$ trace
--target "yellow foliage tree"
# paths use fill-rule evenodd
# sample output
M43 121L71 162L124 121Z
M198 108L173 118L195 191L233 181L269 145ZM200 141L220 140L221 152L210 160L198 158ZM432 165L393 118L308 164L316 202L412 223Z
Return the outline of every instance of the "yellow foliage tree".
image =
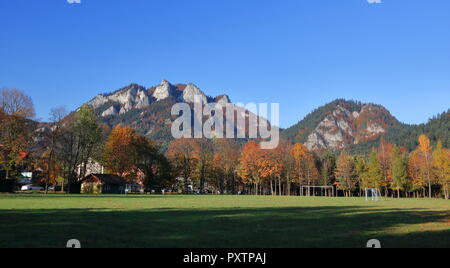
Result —
M425 177L428 187L429 193L429 198L432 198L432 187L433 183L432 164L432 150L431 143L429 139L426 135L421 135L419 138L419 145L417 150L421 157L422 157L423 161L421 161L421 169Z
M449 199L450 183L450 151L444 148L442 143L440 140L433 154L433 159L432 163L433 169L433 173L442 188L442 190L446 199Z
M308 186L312 186L316 185L319 178L319 174L318 170L316 166L314 157L303 144L295 144L291 151L292 156L294 160L294 174L295 178L294 179L297 183L301 184L305 184ZM310 188L308 188L307 194L310 195Z
M420 153L419 153L417 149L410 154L408 164L408 174L409 176L412 180L412 191L416 192L418 190L423 190L425 195L426 180L426 176L423 170L422 169L424 160Z
M345 191L344 192L347 197L352 196L352 192L356 189L356 186L358 181L356 177L356 173L355 160L353 156L344 151L340 155L337 161L337 165L335 173L338 184L338 188Z

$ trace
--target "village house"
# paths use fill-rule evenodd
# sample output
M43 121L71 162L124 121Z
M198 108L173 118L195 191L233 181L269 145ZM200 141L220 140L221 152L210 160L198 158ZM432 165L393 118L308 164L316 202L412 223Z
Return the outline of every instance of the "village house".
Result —
M76 171L79 179L80 178L85 177L92 174L103 174L105 173L104 168L105 167L98 162L93 160L94 159L90 159L86 162L88 163L84 163L78 166Z
M106 174L90 174L81 180L81 188L80 193L83 194L124 194L126 189L127 183L125 179L121 177L116 175Z
M12 192L16 189L20 189L21 186L32 183L33 175L31 171L32 167L30 159L30 152L19 152L17 156L17 162L14 168L14 172L7 172L5 167L0 164L0 192ZM7 154L7 152L4 145L0 144L0 154Z

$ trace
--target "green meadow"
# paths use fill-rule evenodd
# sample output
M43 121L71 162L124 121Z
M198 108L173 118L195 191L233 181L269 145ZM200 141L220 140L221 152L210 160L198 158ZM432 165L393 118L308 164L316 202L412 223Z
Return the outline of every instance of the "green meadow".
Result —
M364 248L369 239L379 239L383 247L450 247L450 204L449 200L429 199L386 199L380 202L368 202L361 198L291 197L265 196L196 196L169 195L135 196L10 194L0 195L0 247L41 247L64 248L68 239L78 239L84 248L101 247L228 248L340 247Z

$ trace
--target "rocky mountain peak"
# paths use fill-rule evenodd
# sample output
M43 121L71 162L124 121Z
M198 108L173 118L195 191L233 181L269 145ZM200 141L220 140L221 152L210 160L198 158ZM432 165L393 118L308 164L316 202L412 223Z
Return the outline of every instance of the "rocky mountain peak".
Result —
M190 85L189 83L183 91L183 100L188 103L194 103L195 101L195 96L200 96L200 98L202 101L202 103L208 103L208 101L206 95L195 85L191 83Z
M164 80L158 85L147 89L139 85L133 84L108 94L100 94L86 104L91 106L100 117L101 121L111 127L113 127L118 124L129 126L138 132L166 145L173 139L170 133L171 124L173 119L171 112L173 105L179 102L184 102L192 104L196 101L196 96L199 96L203 104L214 102L226 104L231 103L230 98L226 95L220 95L214 98L207 96L199 87L192 83L188 84L171 84L168 80ZM237 113L248 117L250 112L241 107L235 107Z
M341 149L347 145L347 144L352 142L354 133L353 124L354 117L351 112L342 106L338 105L334 111L323 119L316 128L309 136L305 144L309 149L313 150L333 148L334 149Z
M228 95L221 95L219 96L218 96L213 100L217 103L224 105L230 103L231 103L231 101Z
M305 144L310 150L337 149L343 149L350 145L358 144L375 139L386 133L392 127L400 124L384 107L373 104L365 104L353 101L337 100L319 108L296 125L285 131L284 136L286 137Z
M106 94L100 94L98 95L88 103L86 103L95 109L101 106L110 101L112 101L124 104L128 103L130 100L134 100L134 98L139 94L137 93L146 92L145 88L136 84L132 84L128 86L118 90L112 93Z
M133 109L142 109L149 106L151 102L146 90L145 87L136 84L132 84L129 86L121 89L114 92L110 94L103 94L97 95L94 99L86 104L90 106L95 109L99 109L104 108L101 116L108 116L118 114L122 114L127 112Z
M166 80L163 80L159 86L157 86L153 93L153 97L157 100L155 101L160 101L166 99L171 96L175 94L176 90L176 88Z
M86 104L90 106L102 117L112 117L124 114L134 110L142 110L150 107L153 103L165 100L170 98L174 101L193 103L195 102L195 96L200 96L200 98L203 103L207 103L215 100L222 103L230 103L230 98L226 95L221 95L215 98L210 98L198 87L194 83L186 84L171 84L168 80L163 80L159 85L148 89L148 90L144 87L136 84L132 84L128 86L107 94L100 94Z

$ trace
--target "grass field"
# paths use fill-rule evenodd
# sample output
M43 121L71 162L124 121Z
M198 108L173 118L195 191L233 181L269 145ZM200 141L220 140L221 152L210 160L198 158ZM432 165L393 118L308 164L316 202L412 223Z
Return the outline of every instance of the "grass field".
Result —
M231 196L113 196L19 195L0 195L0 247L64 247L67 241L74 238L80 240L83 247L161 247L242 248L255 247L259 248L300 247L364 247L369 239L379 239L384 247L450 247L450 202L446 200L404 200L388 199L381 202L368 202L360 198L327 198Z

